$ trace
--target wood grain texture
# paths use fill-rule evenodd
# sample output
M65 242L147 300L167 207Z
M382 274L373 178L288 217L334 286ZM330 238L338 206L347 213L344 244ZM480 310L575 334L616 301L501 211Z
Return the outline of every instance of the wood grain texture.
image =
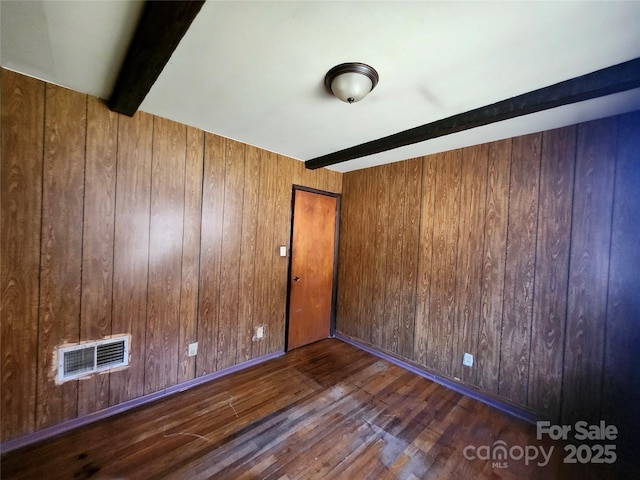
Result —
M259 211L260 150L247 144L245 154L244 192L242 218L242 232L240 266L239 293L239 308L237 346L237 357L238 363L252 359L252 347L254 331L254 320L257 316L254 300L256 249L256 242Z
M353 331L357 334L363 336L366 323L361 315L359 310L362 304L361 297L367 293L363 291L360 281L361 273L363 268L362 255L363 250L361 241L352 242L351 252L348 263L344 266L349 271L350 284L352 287L347 295L349 296L348 302L352 304L351 312L351 316L353 323ZM344 223L349 223L351 235L359 236L363 228L366 221L360 213L362 211L367 200L363 194L365 190L365 178L362 176L354 176L354 181L351 185L350 189L351 193L352 215L346 218Z
M186 127L186 150L184 184L184 215L182 243L182 270L180 304L179 347L179 360L177 378L178 383L189 380L195 377L196 357L188 357L188 346L197 340L198 298L199 291L200 249L200 237L202 218L202 187L204 148L204 132L192 127Z
M116 170L118 138L118 115L112 112L97 98L89 97L87 101L87 124L84 199L82 261L82 280L80 334L80 340L84 341L101 339L112 334L113 253L114 242ZM87 378L78 384L78 414L83 415L97 411L109 406L109 373Z
M177 366L179 362L180 302L181 287L184 219L184 198L186 146L186 126L156 116L154 122L149 243L149 273L147 303L147 319L145 365L145 394L168 388L177 383Z
M352 237L356 231L351 229L355 226L355 220L356 206L356 198L354 188L354 183L358 176L347 173L344 177L342 193L343 206L341 210L338 272L338 285L339 283L337 306L338 328L350 335L355 336L355 318L358 302L353 298L357 291L357 284L354 277L357 264L352 263L354 259L354 250L358 243ZM382 317L384 311L379 313Z
M622 336L637 337L626 313L605 324L605 307L615 312L635 310L632 301L625 305L623 287L618 285L615 299L607 303L607 288L613 288L612 274L607 268L612 211L621 217L613 227L628 252L632 251L633 216L629 212L635 200L629 189L635 177L631 166L625 167L630 180L614 177L616 154L634 157L634 129L618 129L614 118L423 158L418 240L413 352L394 346L394 333L402 332L395 318L398 274L402 278L405 259L397 259L398 238L408 236L407 218L397 219L408 200L407 162L344 175L343 222L340 251L338 330L413 361L427 369L512 402L544 418L565 422L581 418L579 412L586 412L587 421L614 417L615 402L601 379L610 380L613 390L635 399L638 380L626 368L619 368L630 381L625 386L613 365L630 362ZM634 265L633 253L624 254L621 247L616 251L618 267ZM460 367L463 352L474 354L474 367ZM447 156L459 156L457 180ZM626 146L616 150L616 136ZM582 131L581 144L576 142L576 131ZM627 412L624 424L636 419ZM374 261L384 257L382 270ZM618 201L617 184L624 192ZM477 149L488 149L476 158ZM373 243L366 239L375 231Z
M269 226L268 233L265 239L266 254L265 258L269 263L268 273L267 294L264 313L267 320L267 336L264 342L259 342L264 354L271 352L275 338L279 337L283 338L284 326L284 318L279 317L286 307L286 301L279 302L283 288L283 281L286 286L286 275L282 276L282 266L285 262L279 256L279 246L284 238L284 244L288 243L289 236L285 238L279 230L282 226L282 212L279 207L281 204L279 200L282 183L279 177L279 155L269 151L267 158L272 167L273 176L271 180L268 196L269 209L272 213L272 222ZM289 193L289 202L291 197Z
M289 320L286 346L290 350L329 337L331 328L334 271L334 258L336 233L337 197L296 189L294 193L294 216L291 255L291 271Z
M333 193L341 193L342 189L342 180L343 176L340 172L324 169L327 180L326 190Z
M305 177L306 179L307 172L311 172L304 167L304 163L300 161L294 161L292 165L292 181L294 185L299 185L303 184Z
M342 193L342 183L343 175L342 173L326 169L320 169L312 170L306 169L304 162L292 159L288 159L291 161L291 168L293 172L293 184L300 185L333 193Z
M271 250L273 266L272 274L271 321L270 333L267 339L267 352L273 352L283 349L285 334L289 257L281 257L279 253L279 245L287 245L287 250L291 253L291 220L292 212L291 205L293 190L293 177L294 173L293 164L294 160L281 155L276 155L277 165L277 173L275 197L274 238Z
M529 354L531 346L531 328L533 304L536 252L540 165L542 134L533 134L514 139L512 149L511 174L509 200L509 219L507 231L507 243L504 292L499 388L500 395L521 404L527 403L527 396L529 365Z
M403 218L402 269L399 324L398 347L399 353L406 358L413 358L413 353L415 330L416 295L416 285L418 262L420 226L420 216L422 173L422 158L416 158L406 162L405 181L405 197Z
M407 163L402 161L391 164L390 171L389 191L388 238L385 254L386 268L386 280L383 349L400 355L402 276L403 267L402 262L403 242L405 233L404 226L404 213L406 198L405 182ZM367 291L360 294L368 299ZM363 249L360 262L362 262L365 254ZM365 229L364 224L359 230L363 233ZM362 218L364 223L368 222L369 218ZM362 324L361 329L366 328L366 324ZM363 202L369 201L364 197ZM366 243L362 243L363 248Z
M274 222L276 206L274 200L276 193L277 160L274 153L262 152L260 162L261 166L259 192L259 214L257 228L254 297L256 317L254 319L254 325L262 325L269 327L271 322L271 306L273 255L275 248L274 243ZM268 346L267 339L258 341L252 343L252 357L255 358L265 354ZM268 328L266 334L267 338L271 333Z
M576 127L568 127L543 133L542 144L536 262L532 331L532 337L528 386L528 405L540 412L544 412L545 418L559 420L564 342L564 327L566 319L566 307L571 226L571 207L573 196L576 136Z
M5 441L35 431L36 389L36 374L26 376L25 372L34 372L37 353L41 221L45 83L2 69L1 124L1 157L0 184L1 200L0 229L0 288L2 321L0 328L0 376L2 384L0 396L0 409L2 413L1 440Z
M41 443L3 457L3 477L14 479L41 478L62 479L78 477L195 479L226 478L304 479L400 478L405 479L442 478L496 478L499 471L502 478L534 479L599 478L605 480L616 478L616 471L609 466L564 466L562 444L535 440L535 427L424 379L336 340L326 340L297 350L281 358L178 394L167 399ZM491 460L465 460L464 449L467 445L490 445L499 440L509 445L540 445L554 452L546 466L510 460L508 469L494 469ZM124 430L128 433L114 446L111 433Z
M455 322L457 329L454 342L451 371L453 376L471 384L475 379L475 372L473 368L463 366L462 361L464 353L475 353L477 349L481 307L481 289L484 249L484 232L488 158L488 144L465 148L462 153L461 207L458 239L456 283L457 303Z
M362 297L364 288L358 280L362 275L362 269L366 268L363 264L361 254L364 250L360 241L346 242L350 252L344 254L349 260L348 264L341 265L339 261L339 269L342 268L347 280L349 287L344 293L344 304L349 309L344 312L351 320L349 324L355 335L367 335L363 328L361 309L364 307ZM366 187L367 179L365 175L353 175L351 181L347 181L346 186L350 200L347 202L350 208L342 211L341 216L341 226L346 228L346 235L357 235L364 226L361 213L366 209L364 193Z
M59 386L55 384L51 374L57 369L53 362L56 346L68 342L77 342L79 338L81 287L82 234L86 127L86 96L66 89L48 84L46 88L42 209L42 222L38 345L37 428L43 428L77 417L78 400L77 381L71 381Z
M433 254L430 299L430 316L427 328L429 343L426 359L426 366L446 375L450 375L455 331L456 259L460 207L461 173L461 150L437 154L433 242Z
M415 332L414 341L413 358L419 365L426 365L429 336L430 306L430 297L432 280L433 244L434 215L436 187L436 175L437 155L430 155L423 158L423 174L421 192L419 252L417 280Z
M86 129L57 93L64 90L3 70L2 207L2 407L18 415L2 415L2 439L14 438L36 429L35 387L48 375L46 359L61 340L52 334L73 329L76 340L108 317L107 264L113 262L112 333L131 333L132 362L129 368L111 373L92 399L81 392L92 389L88 380L79 387L81 401L60 402L54 389L38 392L55 416L79 415L104 403L103 386L112 405L142 395L145 382L145 338L150 335L147 310L147 272L157 268L156 257L149 263L153 117L139 112L134 119L118 117L114 218L96 221L94 211L109 211L108 166L113 131L112 120L99 119L99 102L74 93L87 107ZM636 203L637 114L580 125L575 149L563 130L543 133L536 239L533 303L526 403L543 417L557 411L558 394L562 399L561 420L583 414L631 425L638 418L620 406L619 398L637 399L638 380L631 368L637 336L635 297L630 289L635 277ZM237 337L236 362L283 347L279 298L287 280L281 277L277 245L287 243L291 182L325 190L342 175L323 170L308 174L296 161L247 146L240 219L225 216L226 157L219 147L227 141L191 128L194 143L186 142L181 216L176 253L167 262L177 266L170 282L177 285L180 323L166 325L176 353L166 364L176 382L217 369L220 302L222 254L224 224L242 227L240 236L229 235L239 246L238 321L223 338ZM338 329L380 346L396 328L398 351L427 366L427 351L447 348L447 337L430 336L434 290L450 280L435 276L437 261L441 271L455 277L453 338L457 341L465 326L457 321L467 302L460 282L469 272L459 264L469 245L467 221L477 221L472 204L465 199L466 186L472 183L463 151L459 179L460 224L454 229L449 218L438 219L448 207L441 205L442 175L434 155L422 160L420 207L416 217L412 216L410 161L401 167L389 165L345 175L339 288ZM496 394L501 355L503 368L515 368L510 335L501 342L507 231L527 231L528 216L506 218L508 209L519 210L517 196L509 197L512 139L489 144L484 223L480 228L483 247L480 289L481 309L475 365L465 382ZM389 260L384 253L400 235L403 239L399 289L387 284ZM416 287L413 351L404 346L405 305L413 306L405 293ZM113 221L113 258L97 260L108 244L108 222ZM252 342L253 326L267 324L267 341ZM409 247L410 223L419 221L419 245ZM412 257L418 261L414 287L404 274ZM565 356L558 375L560 331L566 328ZM198 339L200 350L198 357L185 357L186 344ZM54 321L50 299L63 307L55 312L77 312ZM568 247L571 252L564 300L561 289ZM544 312L561 312L564 301L569 315L566 324ZM570 166L562 158L577 155L574 181L569 178ZM527 268L509 268L509 278L527 277ZM404 208L398 210L392 190L404 191ZM433 256L434 227L444 247ZM399 292L398 303L386 304L385 292ZM198 199L198 168L207 170ZM456 269L442 270L453 251ZM529 287L513 291L520 298L527 298ZM397 324L386 321L388 312L397 312ZM571 219L571 244L563 243ZM575 183L575 199L563 193ZM45 107L45 88L55 93ZM48 411L42 422L58 423ZM357 465L376 457L371 450ZM41 265L45 288L39 293ZM15 391L25 392L17 406ZM43 166L43 151L47 152L49 164ZM297 463L296 471L305 472L307 467ZM204 154L209 164L197 166ZM403 180L394 178L394 171L401 171ZM389 215L401 211L402 221ZM54 279L63 273L70 282ZM466 471L455 466L446 473ZM201 149L205 135L208 153ZM448 301L445 289L437 294ZM42 322L38 344L37 322ZM77 381L63 388L75 389Z
M606 310L609 272L609 257L611 233L611 218L615 169L617 119L613 118L583 124L578 127L569 275L569 280L561 420L568 423L579 420L592 422L600 419L600 410Z
M140 112L130 119L107 111L101 101L2 70L2 272L1 405L8 414L1 416L2 439L14 439L50 424L81 416L264 354L283 349L288 259L279 257L277 246L289 243L292 184L341 191L342 174L325 170L308 172L300 162ZM93 340L113 334L131 334L129 367L56 387L50 379L54 347L65 341ZM252 337L255 325L267 326L267 339L255 343ZM188 357L188 344L199 342L199 356ZM248 151L243 165L238 164L234 151ZM36 422L36 402L41 411Z
M369 169L362 173L362 194L360 199L363 203L361 212L368 221L364 222L362 229L358 233L362 238L360 263L358 271L358 287L359 301L357 305L357 318L373 318L374 300L370 294L375 288L376 277L375 273L376 263L376 257L381 257L375 249L376 236L375 231L376 203L369 200L375 198L376 178L379 174L379 169ZM372 334L382 327L379 323L385 315L381 315L367 328L361 328L360 333L366 341L370 341ZM384 293L382 298L384 302Z
M225 139L225 171L224 194L224 206L222 232L222 253L220 269L220 302L216 371L236 364L236 353L238 332L237 328L239 311L239 290L241 250L241 242L237 241L242 237L243 188L245 169L245 149L244 145L229 139Z
M369 338L372 344L382 345L384 332L386 276L386 265L385 256L379 253L386 251L388 240L387 234L389 221L389 207L390 203L389 182L389 172L391 167L387 164L369 170L371 177L374 182L374 197L372 202L375 206L375 217L373 264L373 286L370 299L371 310ZM344 235L341 230L340 236Z
M131 334L130 354L131 359L130 368L110 373L110 406L142 395L144 390L145 338L147 315L147 299L150 205L153 129L153 116L141 112L131 119L119 115L118 132L118 155L116 189L116 205L114 259L113 309L112 326L113 332Z
M203 178L202 217L200 255L200 284L198 329L197 336L199 344L196 365L196 377L216 371L218 327L220 292L220 267L221 263L225 168L224 153L224 139L205 132L204 170Z
M476 357L477 371L476 385L490 392L498 394L498 380L500 356L500 333L502 326L503 292L504 286L509 198L509 187L512 151L512 139L490 143L487 185L487 200L485 212L483 274L482 272L482 307L478 349Z
M640 113L636 113L620 117L617 141L616 176L612 231L604 363L601 415L607 422L618 426L621 448L628 449L630 455L638 455L634 450L635 440L640 438L640 417L637 406L640 402L640 376L634 364L640 342L640 298L637 294L637 287L640 283L640 252L638 248L640 217L640 162Z

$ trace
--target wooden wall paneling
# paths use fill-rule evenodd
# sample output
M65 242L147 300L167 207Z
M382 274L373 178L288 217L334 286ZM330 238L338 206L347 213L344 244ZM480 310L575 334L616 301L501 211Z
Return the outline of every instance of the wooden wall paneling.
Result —
M362 176L358 174L347 174L346 188L348 192L344 202L346 208L342 211L341 226L341 232L344 238L345 251L339 255L344 258L349 258L348 262L338 264L340 277L340 271L344 272L344 276L339 278L338 284L343 286L339 289L341 296L338 301L338 314L339 318L336 322L340 331L360 339L358 312L360 305L360 286L357 280L360 274L360 253L362 249L358 235L358 229L362 228L362 220L359 215L361 211L360 201L362 201L361 188Z
M318 175L318 182L316 188L320 190L327 191L329 191L328 186L329 188L329 176L328 174L329 170L328 170L324 168L320 169L316 169L319 170Z
M341 193L342 189L342 181L343 175L342 173L326 169L318 169L312 170L306 169L304 162L292 159L288 159L292 162L290 166L293 172L293 179L291 183L334 193Z
M216 135L205 133L202 209L200 264L198 337L198 355L196 361L196 376L200 376L216 371L220 291L220 274L221 268L225 166L225 158L224 139Z
M293 184L298 185L305 185L306 171L304 164L304 162L300 161L294 161L292 166Z
M369 199L365 198L366 184L366 178L362 175L357 175L355 183L352 198L355 207L352 211L352 215L349 221L353 225L352 234L352 239L354 239L353 262L349 267L352 272L351 280L353 287L354 298L353 296L354 309L352 320L354 323L354 330L357 338L365 338L367 335L367 326L361 309L363 305L362 299L363 295L367 295L361 282L364 267L363 262L363 255L366 255L364 244L364 239L362 233L368 221L363 214L366 203Z
M269 352L282 351L285 345L285 331L288 276L288 257L280 257L279 252L279 245L287 245L287 250L290 254L291 222L291 205L294 171L294 164L296 160L280 155L276 155L277 166L276 203L274 223L275 228L273 246L271 251L273 260L272 281L273 293L271 298L272 324L270 334L267 338Z
M77 417L78 397L77 381L69 381L59 386L55 384L51 373L55 371L54 354L57 345L78 342L79 338L81 287L82 236L86 126L86 96L48 83L46 87L45 113L42 226L40 284L40 320L38 332L38 345L37 428L47 427Z
M230 139L225 139L225 166L224 199L222 234L222 254L221 258L219 320L216 371L235 364L238 332L239 308L239 287L242 229L242 219L244 188L245 162L245 145Z
M188 345L197 341L198 301L199 287L200 246L202 215L202 189L204 146L204 131L187 126L186 133L186 146L184 200L184 224L182 246L182 272L180 302L179 346L179 360L177 377L178 383L193 379L195 375L196 357L188 357Z
M112 303L116 173L118 133L118 115L112 112L97 97L89 97L87 103L87 126L85 171L82 264L82 277L80 339L84 341L100 339L112 335ZM78 415L80 416L100 410L109 406L109 373L88 377L78 384Z
M343 193L341 209L338 272L338 294L336 318L336 328L341 332L351 336L355 336L353 316L354 316L354 307L357 303L354 298L354 269L356 265L352 264L355 241L352 231L353 224L351 220L354 216L355 208L354 186L357 174L347 173L343 177Z
M308 170L305 166L303 161L299 161L294 165L293 170L293 180L294 184L300 185L304 185L309 186L308 180L310 172L314 172L312 170Z
M422 173L422 157L406 161L405 191L404 226L404 234L402 248L402 266L401 303L399 342L399 352L406 358L413 358L413 353L415 330L416 298L420 227L420 216Z
M457 301L455 321L456 329L454 340L452 362L452 376L468 383L475 383L475 368L463 366L462 362L464 353L476 354L481 313L481 291L484 250L484 235L488 157L488 143L462 149L462 170L460 218L457 257Z
M269 280L268 267L265 254L267 247L263 237L270 221L265 218L268 208L268 200L263 194L268 188L266 184L267 177L265 176L271 167L268 160L268 152L256 148L253 156L257 164L258 172L256 190L258 215L256 219L253 272L253 290L252 294L253 302L252 331L251 358L259 357L266 349L263 345L266 340L253 340L257 327L268 323L265 313L266 309L264 298L269 293L265 293L266 284ZM245 186L245 191L250 187ZM270 172L269 176L274 175Z
M562 380L562 365L563 357L571 225L571 209L573 194L576 138L576 127L572 126L543 133L542 144L535 280L532 327L532 339L529 363L528 397L527 404L538 412L543 413L546 418L558 421Z
M360 327L359 310L361 289L359 283L361 264L362 238L360 233L363 225L363 219L361 213L363 198L362 175L356 173L344 175L345 181L344 186L345 190L344 203L345 207L341 215L341 239L344 235L345 241L340 243L346 246L339 254L343 260L339 263L339 273L343 272L339 279L340 290L343 295L339 299L338 311L340 317L337 321L338 329L344 333L360 338L362 334Z
M325 185L324 181L325 177L323 169L317 169L317 172L311 174L311 187L314 188L321 190L324 190Z
M304 162L300 162L301 166L294 166L294 183L299 185L303 185L311 188L322 189L321 185L321 181L322 169L318 169L312 170L306 169Z
M382 345L383 338L385 311L386 271L386 260L382 252L386 252L388 239L389 207L390 198L389 189L390 168L389 164L370 169L375 185L374 197L370 200L375 202L375 210L373 218L375 219L374 244L374 254L373 259L374 271L373 288L370 293L371 315L369 322L371 326L369 337L373 345Z
M278 300L282 286L280 284L283 280L280 276L279 266L282 260L279 256L278 247L280 244L281 232L281 222L278 220L281 218L282 210L279 193L281 181L279 177L279 155L272 152L268 153L269 161L273 166L274 175L272 185L269 196L272 222L271 223L267 240L268 244L267 253L269 268L268 294L267 298L265 314L267 319L267 330L268 334L264 342L262 342L261 349L264 348L263 354L270 353L274 339L280 335L279 327L280 323L279 315L280 311Z
M405 182L407 162L392 163L390 168L389 195L389 211L387 248L385 254L386 270L385 314L384 319L383 344L385 349L394 353L399 354L401 311L402 267L402 249L404 237L404 212L406 200Z
M507 233L507 244L503 312L499 386L499 395L524 405L527 399L529 359L534 288L540 168L542 134L533 134L513 139L510 189L509 194L509 219Z
M325 169L317 169L321 171L319 171L318 179L316 184L318 189L324 191L328 191L329 181L329 176L328 174L329 170Z
M433 256L428 326L427 333L429 340L425 365L445 375L451 375L451 359L453 351L456 287L456 258L460 207L461 151L457 150L437 155L433 243Z
M376 206L375 201L376 169L367 169L362 172L362 192L360 200L361 208L359 215L363 218L362 228L359 232L361 247L360 267L357 282L359 293L358 311L357 316L359 320L359 338L368 342L372 341L373 330L375 326L370 321L373 317L372 293L375 283L375 257L377 253L375 249Z
M617 118L611 118L578 125L569 276L569 282L561 415L562 423L571 423L577 420L584 420L591 423L600 420L600 409L609 264L613 194L615 167Z
M155 117L154 122L150 222L148 295L146 345L145 394L164 389L176 384L179 360L180 308L184 220L186 137L186 126L160 117Z
M254 333L254 320L256 313L254 302L254 296L257 229L259 212L258 208L259 198L260 166L260 150L255 147L247 145L245 153L245 166L243 198L241 252L240 253L239 308L238 319L237 362L251 360L252 340Z
M334 193L341 193L342 189L342 173L326 169L325 169L327 177L327 190Z
M604 358L603 393L601 416L606 422L617 426L620 434L616 443L622 448L635 449L636 441L640 436L640 413L637 407L640 402L640 374L634 363L640 343L640 297L637 293L637 288L640 283L640 249L638 249L640 217L640 161L640 112L620 117L617 144L616 176L612 231L606 330Z
M432 265L434 216L436 184L436 171L437 155L430 155L422 158L422 177L420 213L420 226L418 252L418 270L416 282L416 313L413 355L413 360L422 365L426 365L426 359L428 344L428 326L430 315L430 301Z
M335 184L334 179L340 174L336 175L338 173L325 168L323 173L324 177L324 187L323 189L330 192L335 192L335 188L334 186Z
M274 229L276 188L277 164L276 155L262 150L260 162L261 163L259 193L259 213L257 231L254 294L254 303L255 307L254 324L267 326L266 337L252 344L252 357L256 358L267 353L268 345L268 338L271 333L269 329L271 322L271 308L273 255L276 248L274 242L275 238Z
M512 139L489 143L484 239L484 252L482 278L482 306L478 348L474 363L477 372L476 385L492 393L498 393L498 379L500 356L500 334L502 326L502 315L508 214L509 202L509 189L511 162Z
M36 361L37 355L41 222L45 84L41 81L2 69L1 126L1 154L0 189L1 194L0 235L0 290L2 319L0 333L0 376L2 384L0 400L2 442L35 431L36 391Z
M148 260L153 126L153 116L139 112L132 118L118 116L118 153L116 175L116 201L114 255L114 267L112 330L114 334L131 334L129 368L110 373L110 405L115 405L142 395L144 386L145 342L147 311Z
M233 160L236 143L139 112L133 119L107 112L101 101L10 72L2 71L2 396L2 440L7 440L144 394L281 348L286 290L286 262L278 256L278 245L289 242L291 183L332 191L344 191L340 253L338 329L487 391L499 394L558 422L605 419L621 428L621 439L637 436L638 413L625 406L639 403L640 380L632 365L640 333L636 326L637 244L640 118L637 113L343 175L326 169L309 172L299 162L237 143L247 153L241 170ZM57 387L50 378L55 345L120 333L132 334L130 368ZM474 369L460 369L460 353L470 348L478 338ZM266 341L252 342L253 326L268 324ZM487 149L486 182L474 170ZM187 344L199 341L199 356L187 357ZM465 323L479 307L480 324ZM234 144L225 157L224 144Z

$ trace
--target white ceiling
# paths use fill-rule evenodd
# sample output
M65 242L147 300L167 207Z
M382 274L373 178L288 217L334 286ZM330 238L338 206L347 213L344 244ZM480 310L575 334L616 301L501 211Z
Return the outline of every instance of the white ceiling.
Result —
M306 160L476 108L606 67L640 57L640 1L618 2L439 2L207 1L139 109L301 160ZM1 66L89 94L108 99L141 11L143 3L134 1L0 1ZM482 127L335 165L334 170L347 171L640 109L639 89ZM333 66L350 60L371 64L380 73L380 82L374 91L360 102L349 106L326 93L323 84L324 74Z

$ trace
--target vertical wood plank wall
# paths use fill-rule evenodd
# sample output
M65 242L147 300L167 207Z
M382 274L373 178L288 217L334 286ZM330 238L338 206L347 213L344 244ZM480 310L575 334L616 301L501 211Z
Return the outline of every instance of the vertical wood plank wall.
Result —
M606 420L615 423L621 431L620 444L640 436L640 418L636 406L640 401L640 375L632 362L640 344L640 255L640 112L610 118L344 174L341 225L337 330L438 374L460 382L547 419L565 422ZM462 366L463 352L474 354L474 367ZM412 179L408 172L419 172L422 181ZM412 316L398 321L399 310ZM404 291L416 292L406 297Z
M307 171L303 163L141 112L130 118L113 113L99 100L2 69L1 272L1 402L2 442L108 407L283 348L288 260L278 256L278 245L289 245L291 191L294 183L332 192L341 192L342 174L326 170ZM122 333L132 334L130 368L57 386L52 379L55 346ZM266 325L266 339L252 342L254 325ZM198 341L199 356L188 357L187 344Z

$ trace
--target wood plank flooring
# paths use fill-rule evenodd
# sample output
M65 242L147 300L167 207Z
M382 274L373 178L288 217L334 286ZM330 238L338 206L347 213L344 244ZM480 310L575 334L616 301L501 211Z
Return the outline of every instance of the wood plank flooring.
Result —
M620 478L603 466L597 470L562 464L565 453L560 444L536 440L535 427L409 372L340 341L329 339L293 351L282 357L172 396L168 398L2 456L1 473L2 479L158 479L334 479L513 478ZM489 460L467 460L464 454L466 446L490 446L500 440L511 446L535 445L555 448L548 466L509 459L507 468L499 468Z

